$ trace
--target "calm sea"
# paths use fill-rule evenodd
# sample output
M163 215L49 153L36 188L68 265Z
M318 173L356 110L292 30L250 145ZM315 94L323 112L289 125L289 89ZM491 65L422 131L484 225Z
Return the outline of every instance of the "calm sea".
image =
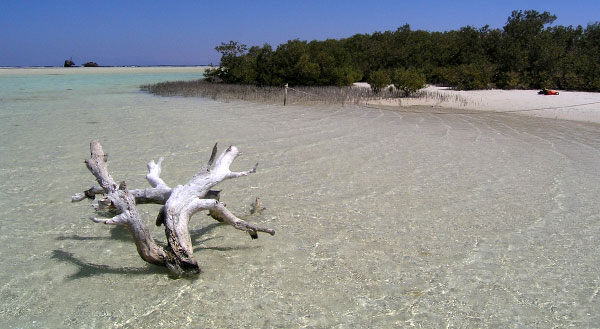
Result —
M285 106L216 101L199 98L161 98L139 91L139 84L169 80L198 79L203 68L0 69L0 328L330 328L461 327L465 328L600 327L600 125L487 113L462 114L416 113L404 110L327 106ZM196 278L173 280L164 269L142 262L126 230L94 223L87 219L94 215L90 202L70 203L70 196L95 184L84 164L91 139L99 139L109 156L109 169L116 181L125 180L129 188L145 188L146 162L164 156L162 176L171 187L184 183L205 163L215 142L223 149L234 143L244 154L234 162L233 170L247 170L259 161L258 173L219 184L229 209L241 217L277 230L276 236L261 235L258 240L199 213L190 222L195 256L204 272ZM164 242L164 231L152 225L159 207L151 205L138 206L157 240ZM267 209L260 216L249 218L250 203L259 196Z

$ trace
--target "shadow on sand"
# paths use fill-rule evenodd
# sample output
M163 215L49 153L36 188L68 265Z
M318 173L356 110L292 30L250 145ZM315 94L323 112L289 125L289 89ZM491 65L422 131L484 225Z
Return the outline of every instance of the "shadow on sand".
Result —
M150 264L143 267L113 267L106 265L96 264L83 261L76 257L73 253L58 249L53 251L51 258L64 263L69 263L77 267L77 271L66 278L72 280L106 274L144 275L167 274L171 275L167 268ZM192 241L192 245L199 245L194 248L194 252L205 250L226 251L252 249L259 248L258 246L251 247L243 246L226 246L220 247L216 246L210 247L201 245L208 241L219 238L218 236L208 237L201 239L202 236L210 232L219 226L228 224L218 223L212 223L198 230L190 230L190 236ZM68 236L60 236L55 239L60 240L85 241L108 240L114 240L127 242L131 242L133 247L133 240L130 234L126 228L121 226L115 226L110 229L110 236L105 237L72 235ZM195 275L189 279L198 278ZM164 244L157 241L160 245Z

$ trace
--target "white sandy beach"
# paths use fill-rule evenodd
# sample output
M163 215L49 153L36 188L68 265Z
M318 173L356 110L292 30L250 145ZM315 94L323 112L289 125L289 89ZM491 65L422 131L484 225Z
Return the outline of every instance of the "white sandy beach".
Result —
M428 86L422 90L432 97L420 98L407 98L396 101L386 101L370 102L374 104L406 107L413 106L430 106L434 108L459 109L489 111L519 114L538 117L600 123L600 93L588 92L560 91L559 95L553 96L538 95L538 90L483 90L459 91L444 87ZM436 94L443 95L446 100L440 101L440 97L435 97Z

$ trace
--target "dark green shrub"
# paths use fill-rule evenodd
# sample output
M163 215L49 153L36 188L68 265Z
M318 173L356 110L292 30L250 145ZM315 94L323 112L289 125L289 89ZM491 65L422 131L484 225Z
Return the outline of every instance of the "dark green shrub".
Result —
M405 96L409 96L421 89L425 87L426 83L424 75L413 69L403 70L405 69L395 69L392 74L392 82L398 90L402 90L405 94Z
M463 90L484 89L488 89L492 87L491 83L493 74L493 69L490 64L485 63L483 64L475 64L461 65L455 68L454 85L459 89Z
M495 83L498 88L505 89L521 89L525 88L523 81L524 80L521 73L517 72L501 72L496 75Z
M204 80L208 82L218 82L222 79L219 78L219 69L217 68L211 67L204 72Z
M353 83L361 80L363 76L360 71L349 66L345 66L343 67L335 67L332 71L333 84L337 86L349 86Z
M380 91L391 83L391 80L388 75L384 70L378 70L370 73L369 77L368 77L367 81L371 86L372 90L376 93L382 92Z

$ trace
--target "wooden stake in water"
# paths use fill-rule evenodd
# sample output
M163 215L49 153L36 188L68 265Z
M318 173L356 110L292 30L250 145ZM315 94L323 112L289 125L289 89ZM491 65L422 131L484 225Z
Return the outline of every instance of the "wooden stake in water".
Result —
M288 88L288 84L287 82L284 86L284 106L286 106L287 100Z

